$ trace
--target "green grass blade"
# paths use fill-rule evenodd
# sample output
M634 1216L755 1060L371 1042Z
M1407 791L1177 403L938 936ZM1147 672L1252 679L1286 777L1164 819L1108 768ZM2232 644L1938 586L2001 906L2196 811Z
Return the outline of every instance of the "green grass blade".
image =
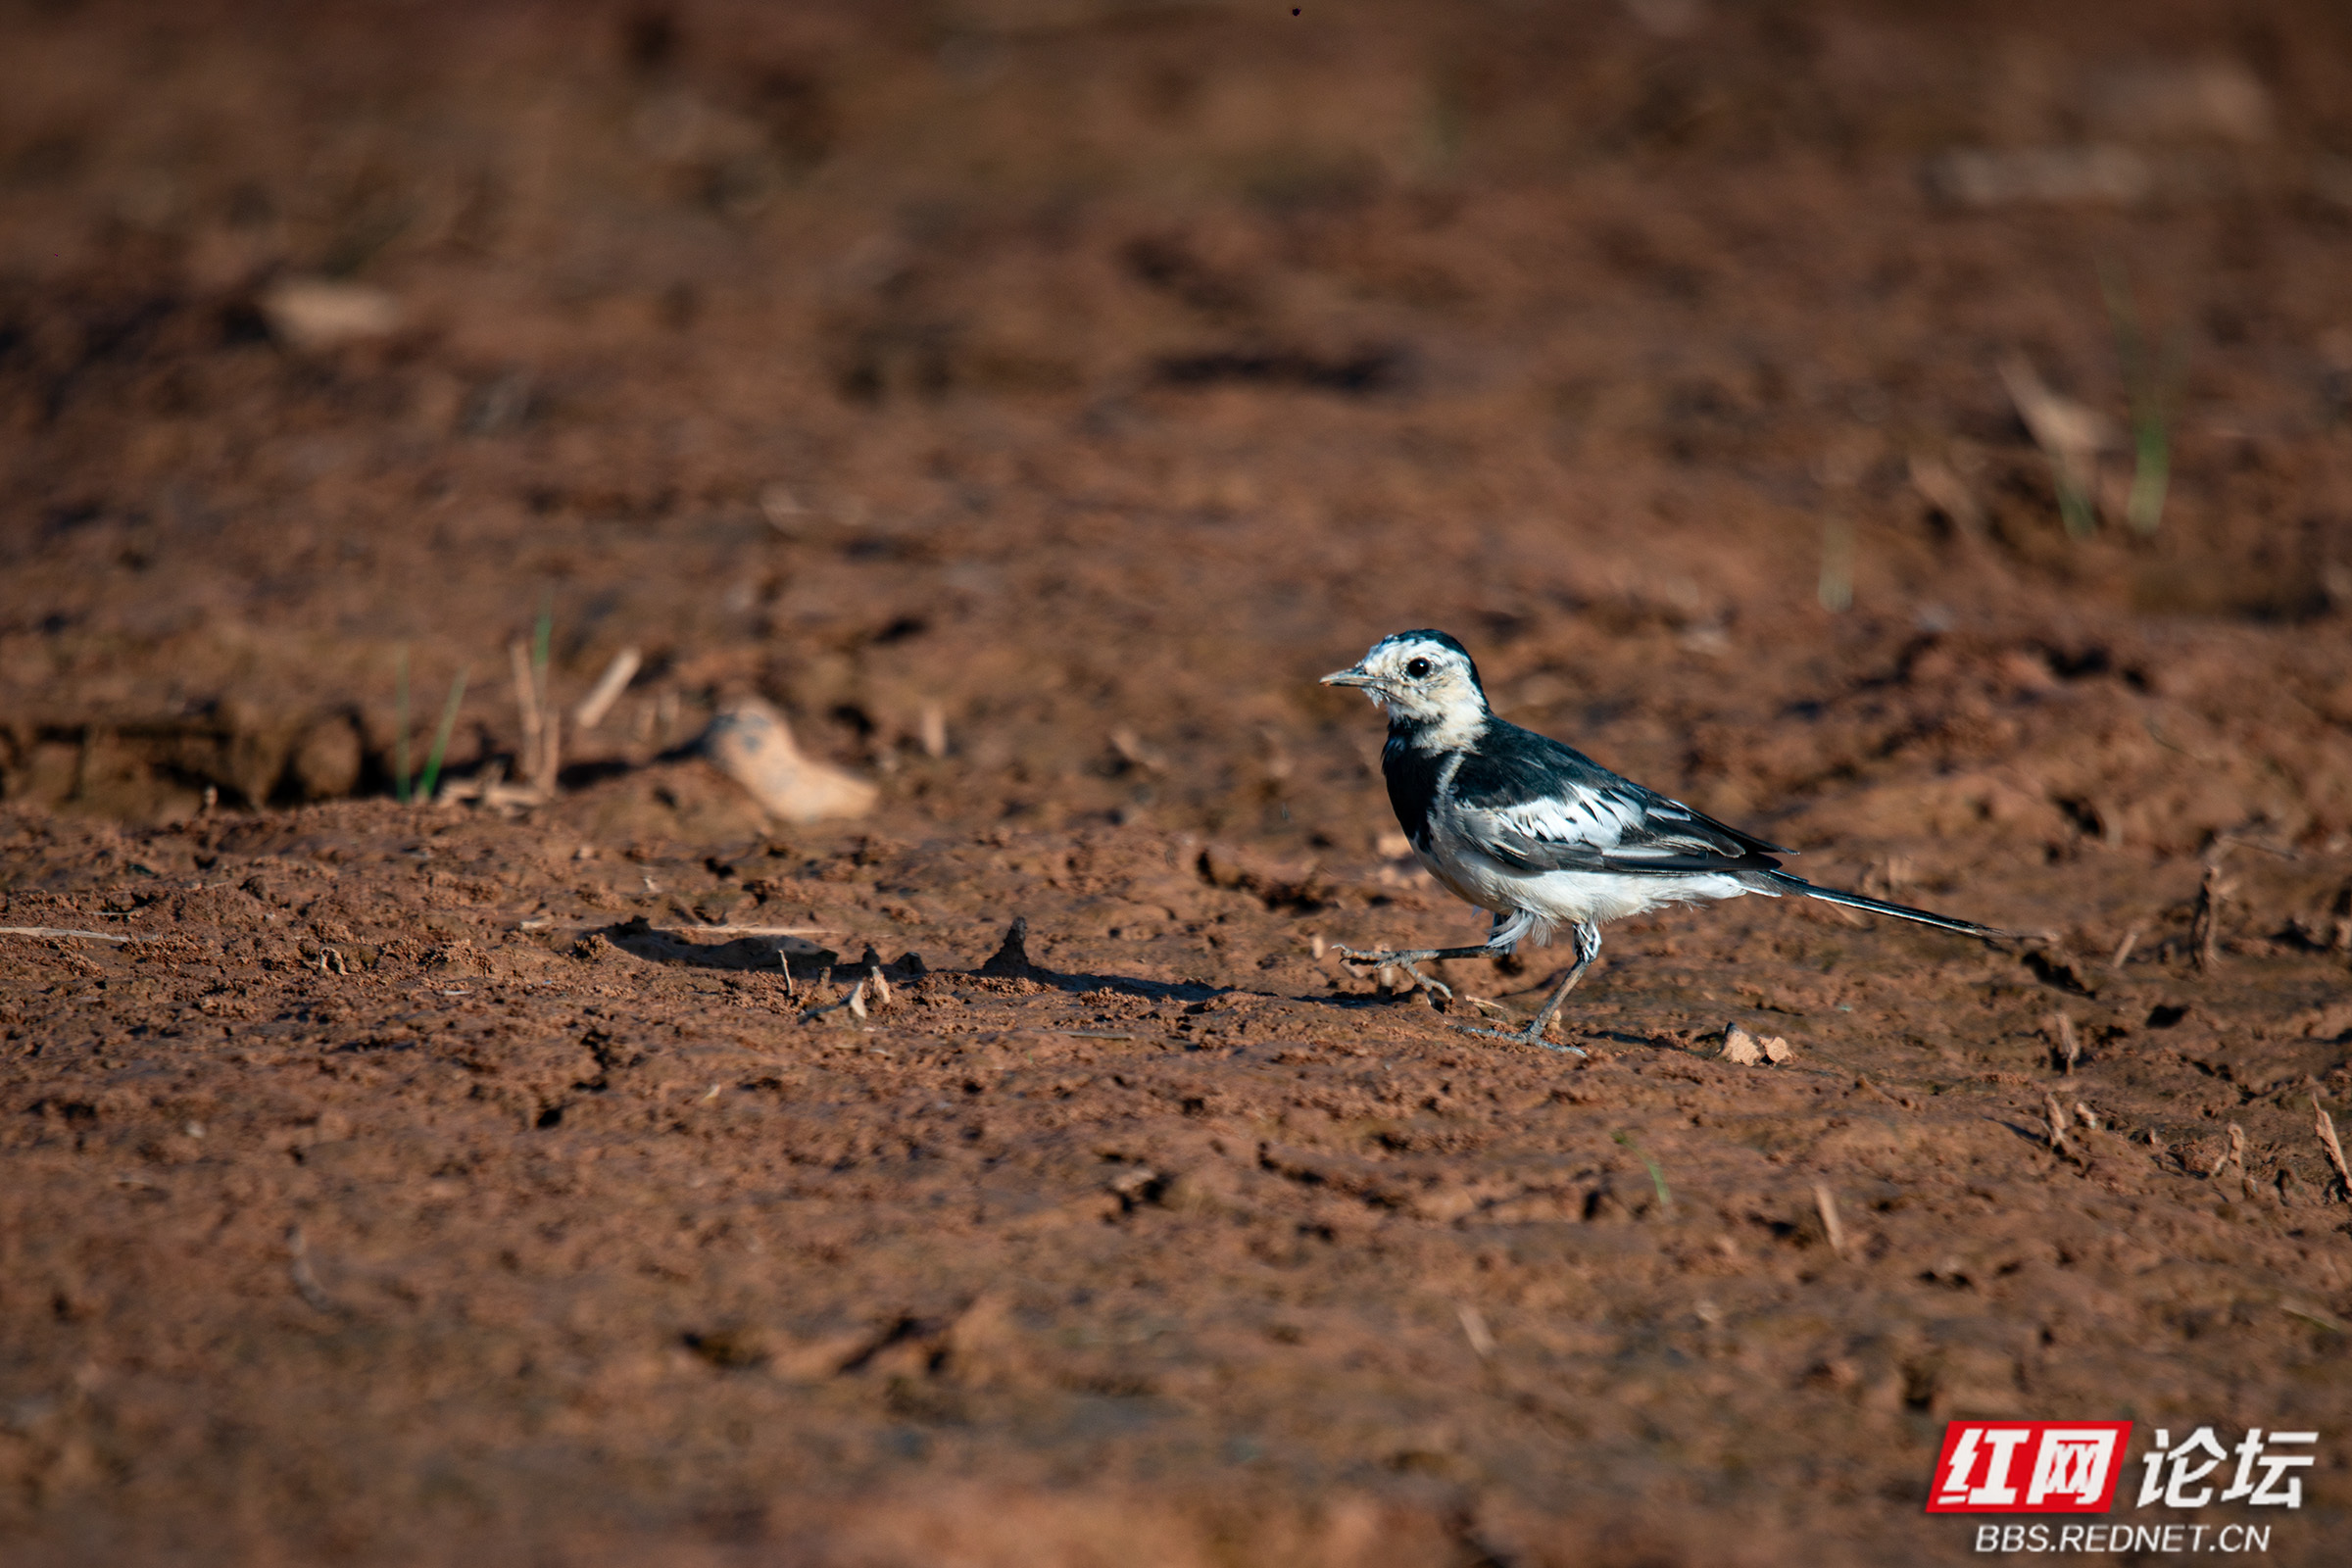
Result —
M2151 538L2159 529L2169 492L2170 432L2185 363L2186 335L2179 330L2169 335L2161 358L2153 362L2133 307L2128 278L2120 266L2109 261L2099 266L2101 285L2113 328L2131 414L2134 461L2133 475L2126 506L2126 520L2135 535Z
M2089 496L2073 481L2064 465L2053 458L2052 462L2056 494L2063 524L2069 537L2078 540L2087 538L2096 530L2096 513Z
M2119 360L2128 393L2136 405L2138 391L2144 379L2144 343L2139 330L2127 274L2119 264L2107 259L2098 268L2102 293L2117 342Z
M1649 1174L1662 1213L1671 1213L1673 1206L1672 1195L1659 1162L1649 1154L1647 1151L1634 1141L1628 1132L1621 1131L1613 1135L1613 1142L1628 1149L1640 1158Z
M2169 489L2169 439L2163 426L2135 421L2135 456L2133 476L2126 507L2127 520L2133 531L2144 538L2154 535L2160 526Z
M1856 531L1852 518L1834 515L1824 520L1817 598L1823 609L1833 613L1843 613L1853 606L1853 574L1856 551Z
M540 612L535 623L532 656L532 668L539 698L544 701L546 689L546 678L551 660L553 615L553 591L549 590L543 597Z
M406 806L411 800L411 764L410 743L411 727L408 654L405 645L396 651L396 733L394 745L395 760L395 794L398 801Z
M427 803L431 801L466 685L468 672L462 669L453 683L419 785L416 798Z

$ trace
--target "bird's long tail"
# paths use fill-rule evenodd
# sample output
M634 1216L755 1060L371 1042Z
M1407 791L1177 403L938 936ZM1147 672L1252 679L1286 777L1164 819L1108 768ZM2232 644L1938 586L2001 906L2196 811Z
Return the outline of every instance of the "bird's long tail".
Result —
M1776 892L1783 890L1839 906L1891 916L1989 941L2005 940L2011 933L1966 920L1886 902L1848 892L1819 886L1785 872L1774 871L1766 874Z

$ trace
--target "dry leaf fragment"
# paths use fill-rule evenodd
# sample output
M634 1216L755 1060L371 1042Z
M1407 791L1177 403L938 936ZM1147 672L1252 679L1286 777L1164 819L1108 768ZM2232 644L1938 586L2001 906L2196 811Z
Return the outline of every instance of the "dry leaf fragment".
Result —
M2116 445L2112 425L2094 410L2050 390L2023 355L2011 354L2002 361L1998 370L2022 421L2057 469L2062 490L2083 499L2093 493L2099 453Z
M1813 1190L1818 1211L1824 1227L1825 1236L1834 1252L1842 1256L1846 1249L1846 1237L1835 1199L1826 1183L1815 1183Z
M1914 489L1929 506L1944 515L1959 532L1970 538L1982 537L1984 527L1984 512L1967 483L1950 466L1939 459L1915 455L1909 461L1909 478Z
M1475 1306L1465 1302L1456 1302L1456 1313L1466 1340L1475 1353L1483 1360L1492 1359L1497 1347L1483 1316Z
M2319 1102L2316 1094L2310 1097L2315 1112L2317 1134L2335 1176L2339 1192L2347 1201L2352 1201L2352 1167L2347 1166L2346 1158L2331 1119Z
M2218 1181L2234 1166L2242 1177L2244 1173L2244 1137L2241 1127L2234 1122L2228 1126L2229 1142L2226 1152L2212 1172L2212 1179Z
M2045 1095L2045 1106L2047 1117L2047 1135L2052 1152L2066 1159L2080 1158L2066 1133L2067 1119L2054 1095Z
M1932 159L1925 171L1925 182L1935 198L1955 206L1988 208L2020 203L2056 205L2108 204L2128 205L2145 198L2155 186L2155 170L2144 157L2128 147L2112 144L2007 149L1958 148Z

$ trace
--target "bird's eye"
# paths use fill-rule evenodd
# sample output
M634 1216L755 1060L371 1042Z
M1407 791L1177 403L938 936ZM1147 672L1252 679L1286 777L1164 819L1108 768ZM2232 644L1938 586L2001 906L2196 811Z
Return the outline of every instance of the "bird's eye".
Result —
M1432 665L1426 658L1415 658L1406 664L1405 671L1408 676L1416 679L1426 677L1431 671Z

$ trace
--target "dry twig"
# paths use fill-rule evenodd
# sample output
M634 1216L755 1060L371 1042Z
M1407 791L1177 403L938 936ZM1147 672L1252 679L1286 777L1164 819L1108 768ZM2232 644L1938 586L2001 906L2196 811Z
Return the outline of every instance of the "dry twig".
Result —
M1467 1341L1474 1351L1483 1360L1491 1359L1496 1348L1496 1345L1482 1315L1475 1306L1462 1302L1456 1302L1456 1312Z
M2199 972L2210 972L2219 965L2220 958L2218 950L2220 910L2233 891L2233 883L2224 874L2218 861L2208 860L2205 867L2192 923L2193 950L2194 961Z
M2057 1065L2064 1074L2072 1076L2081 1055L2080 1039L2071 1018L2062 1011L2051 1013L2051 1026L2056 1048L2053 1053Z
M39 939L79 938L122 944L146 939L136 934L115 934L69 928L35 927L0 927L0 936L17 936Z
M935 760L947 757L950 745L944 707L936 701L926 701L919 708L917 723L917 737L926 756Z
M862 978L839 1001L809 1007L801 1014L801 1021L807 1022L846 1009L860 1021L870 1016L866 1002L867 980ZM829 989L834 970L828 966L822 972L811 992L811 998Z
M2342 1320L2318 1308L2291 1302L2279 1302L2281 1312L2341 1335L2352 1334L2352 1325L2348 1325Z
M2347 1166L2346 1158L2331 1119L2320 1104L2315 1093L2311 1098L2315 1112L2317 1134L2329 1164L2334 1172L2339 1195L2347 1201L2352 1201L2352 1167Z
M1908 464L1909 477L1913 487L1928 504L1946 517L1957 532L1970 539L1981 539L1984 533L1984 514L1968 484L1954 468L1940 459L1914 454Z
M788 936L837 935L839 928L801 926L755 925L720 922L686 926L649 926L651 930L663 934L684 935Z
M514 698L522 730L522 740L518 758L518 768L526 774L533 770L542 747L542 716L536 682L533 675L529 645L524 639L517 638L510 642L511 673Z
M2101 451L2113 445L2113 432L2096 412L2048 388L2023 355L2013 353L2004 359L1998 369L2022 421L2051 463L2062 517L2070 536L2085 537L2093 528L2098 459Z
M1892 1105L1905 1110L1916 1108L1910 1101L1893 1095L1865 1076L1857 1076L1856 1087L1869 1092Z
M297 1225L290 1228L287 1234L287 1246L290 1256L289 1278L296 1291L309 1305L323 1314L340 1316L345 1309L327 1294L317 1278L311 1266L306 1238L301 1227Z
M2229 1147L2212 1173L2212 1179L2218 1182L2234 1165L2242 1178L2245 1174L2244 1157L2244 1136L2238 1123L2230 1123L2229 1128Z
M640 668L642 661L639 651L634 646L623 648L615 655L592 689L572 710L572 722L580 730L592 730L598 726Z
M1834 1196L1825 1183L1815 1183L1813 1190L1818 1212L1822 1221L1826 1238L1834 1252L1842 1257L1846 1249L1846 1237Z
M554 799L560 757L561 718L549 697L546 666L534 658L530 645L518 637L510 643L510 657L514 693L523 732L518 764L539 802Z
M2053 1094L2045 1094L2045 1102L2049 1146L2053 1153L2070 1160L2080 1160L2079 1156L2066 1133L2067 1118Z
M1122 726L1111 730L1108 739L1113 751L1125 766L1149 774L1160 774L1166 771L1166 760L1155 749L1149 747L1132 728Z

